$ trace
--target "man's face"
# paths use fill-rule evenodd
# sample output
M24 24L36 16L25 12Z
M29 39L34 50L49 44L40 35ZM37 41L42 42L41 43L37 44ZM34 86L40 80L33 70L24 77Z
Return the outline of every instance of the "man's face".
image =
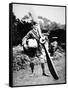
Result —
M28 23L31 23L32 22L32 18L30 16L28 19Z

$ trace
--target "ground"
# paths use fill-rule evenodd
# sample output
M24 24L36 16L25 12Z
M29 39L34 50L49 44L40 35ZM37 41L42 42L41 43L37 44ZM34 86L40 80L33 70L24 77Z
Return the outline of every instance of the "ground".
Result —
M16 86L32 85L38 85L42 84L40 85L45 84L45 85L48 84L55 84L59 83L57 84L61 83L65 83L65 53L56 53L56 56L54 56L58 58L54 58L53 62L54 62L58 75L59 75L59 79L58 80L54 80L54 79L51 74L48 68L48 66L46 62L45 65L45 73L49 75L49 77L45 76L42 75L42 71L41 66L40 64L36 65L35 64L33 75L29 66L29 63L25 69L21 69L18 71L13 71L13 85Z

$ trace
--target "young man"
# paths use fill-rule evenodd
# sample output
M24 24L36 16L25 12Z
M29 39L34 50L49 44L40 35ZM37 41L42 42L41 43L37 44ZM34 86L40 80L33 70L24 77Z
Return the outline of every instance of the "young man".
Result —
M33 60L35 59L33 59L36 55L39 59L41 63L42 73L42 74L46 76L47 76L45 73L45 68L44 64L46 60L46 56L43 48L40 42L40 36L38 31L38 27L36 24L33 29L34 30L29 31L26 36L22 39L22 44L24 48L24 52L30 57L31 61L30 62L30 66L33 74L34 66ZM38 56L37 55L37 51L39 51L40 55Z
M24 50L25 54L27 54L30 57L31 61L30 61L30 66L32 71L32 74L34 69L34 63L33 63L34 57L37 56L39 59L41 63L42 73L43 75L48 76L45 74L45 66L44 66L45 60L46 60L46 56L42 45L41 45L42 42L45 43L45 41L47 42L47 37L43 36L43 40L40 39L41 37L40 36L41 33L40 33L40 24L38 24L37 23L33 25L33 29L28 32L27 35L22 39L22 45L23 45ZM30 13L30 15L28 15L29 18L28 18L28 20L25 21L26 22L27 21L28 23L32 23L33 19ZM37 56L37 51L39 51L40 55ZM46 39L46 40L45 39Z

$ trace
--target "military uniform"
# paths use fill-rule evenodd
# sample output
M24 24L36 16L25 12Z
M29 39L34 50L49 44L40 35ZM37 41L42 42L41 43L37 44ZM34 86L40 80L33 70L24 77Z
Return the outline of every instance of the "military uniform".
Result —
M46 56L43 48L39 41L40 41L40 37L37 26L32 29L34 30L29 31L26 36L22 39L22 44L24 48L24 52L32 59L30 60L33 61L33 58L37 55L40 61L41 62L42 72L43 70L43 75L47 75L45 73L44 67L44 63L46 59ZM32 39L36 41L33 41L32 47L31 44L29 46L29 40ZM30 66L32 67L31 70L32 68L32 73L33 71L34 66L32 62L31 61ZM38 50L39 54L38 56L37 53L37 52ZM36 42L36 44L33 43ZM34 45L34 46L33 47L33 45Z

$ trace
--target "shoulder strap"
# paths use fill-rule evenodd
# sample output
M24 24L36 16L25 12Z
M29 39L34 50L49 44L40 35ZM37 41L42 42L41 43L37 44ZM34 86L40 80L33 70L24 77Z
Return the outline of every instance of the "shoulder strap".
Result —
M38 31L37 29L36 32L34 28L32 31L32 33L37 40L39 40L39 36Z
M29 38L29 34L31 34L36 38L34 39L39 40L40 37L39 36L37 28L36 31L34 27L34 29L28 32L26 36L22 39L22 41L26 41L27 38Z

